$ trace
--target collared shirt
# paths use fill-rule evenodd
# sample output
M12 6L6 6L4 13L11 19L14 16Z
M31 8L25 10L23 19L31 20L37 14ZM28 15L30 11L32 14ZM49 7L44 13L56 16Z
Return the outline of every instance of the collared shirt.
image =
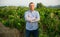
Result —
M29 30L34 30L38 29L38 21L40 20L40 16L38 11L31 11L29 10L25 12L24 16L26 23L26 29ZM34 20L31 22L29 21ZM37 18L36 19L36 20L33 19Z

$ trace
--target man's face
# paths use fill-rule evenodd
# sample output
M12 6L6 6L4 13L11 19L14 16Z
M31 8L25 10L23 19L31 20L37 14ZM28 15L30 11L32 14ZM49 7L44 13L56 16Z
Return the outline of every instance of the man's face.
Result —
M29 8L30 6L30 10L32 10L33 12L34 8L34 4L30 4Z

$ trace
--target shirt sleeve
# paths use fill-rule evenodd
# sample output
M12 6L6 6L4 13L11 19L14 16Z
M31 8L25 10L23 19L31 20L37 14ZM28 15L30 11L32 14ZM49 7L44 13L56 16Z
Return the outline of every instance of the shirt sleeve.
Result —
M36 14L36 16L35 20L32 21L34 22L38 22L40 20L40 16L38 11Z
M30 23L31 19L32 18L30 18L28 13L26 11L24 15L25 21L29 21Z

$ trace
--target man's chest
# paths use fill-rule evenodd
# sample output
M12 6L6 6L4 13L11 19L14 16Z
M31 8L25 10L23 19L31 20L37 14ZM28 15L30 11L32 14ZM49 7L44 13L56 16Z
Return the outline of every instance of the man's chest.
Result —
M32 17L36 17L36 13L29 13L28 16L32 18Z

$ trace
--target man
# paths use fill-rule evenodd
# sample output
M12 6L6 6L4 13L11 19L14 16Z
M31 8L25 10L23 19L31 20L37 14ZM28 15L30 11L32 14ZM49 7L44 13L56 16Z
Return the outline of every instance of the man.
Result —
M40 16L37 10L36 12L34 9L34 3L32 1L29 5L30 10L29 10L25 12L25 17L24 15L26 22L26 37L30 37L31 32L32 33L34 37L38 37L39 33L38 35L38 21L40 20Z

